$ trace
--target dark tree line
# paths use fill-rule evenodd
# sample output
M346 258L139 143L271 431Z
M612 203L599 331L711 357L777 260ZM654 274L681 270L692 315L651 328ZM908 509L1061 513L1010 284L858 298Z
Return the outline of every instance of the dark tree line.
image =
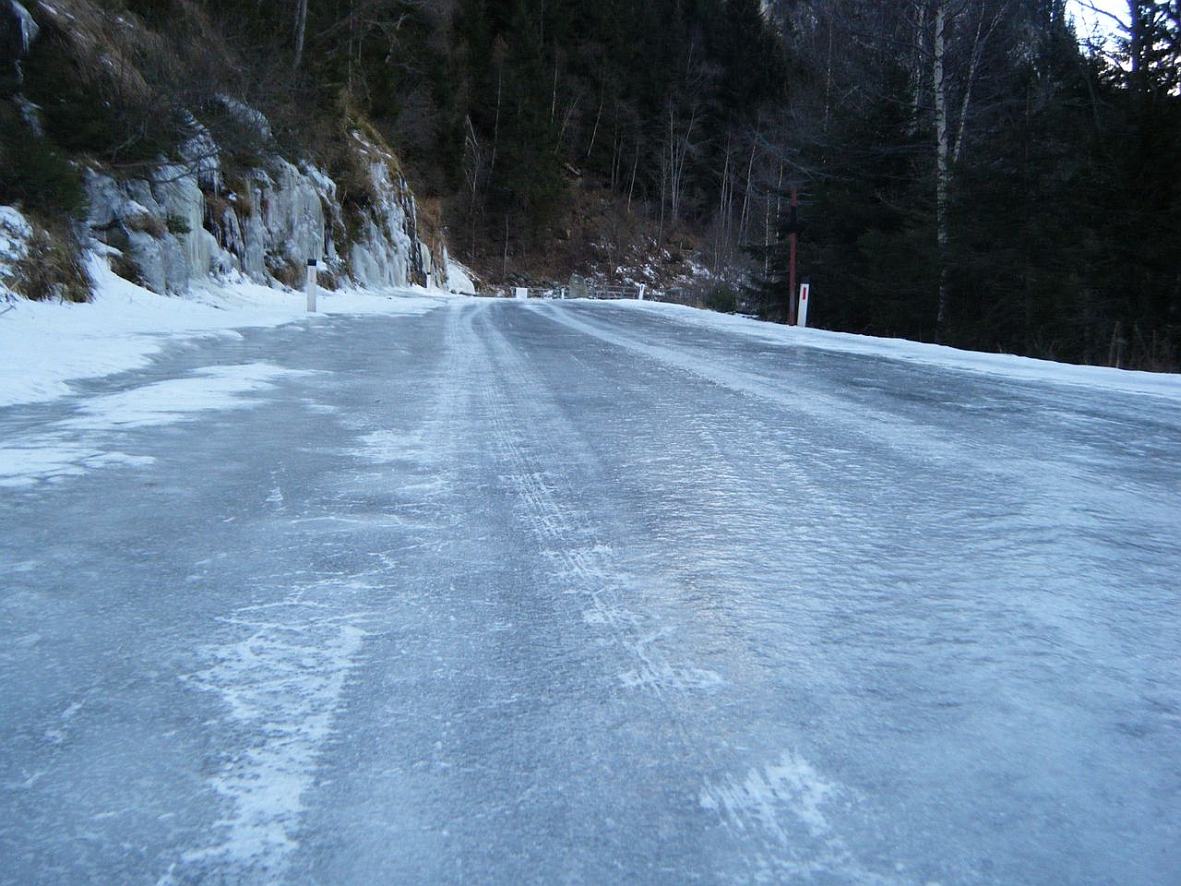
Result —
M755 0L355 0L187 0L206 8L237 48L254 98L297 137L310 134L303 114L283 107L282 96L297 97L321 117L362 116L395 144L421 190L449 200L451 229L459 251L503 239L542 242L569 203L571 180L582 176L611 188L630 209L653 216L661 236L686 225L700 230L739 204L739 175L749 175L753 122L782 106L788 92L790 52ZM183 0L125 0L131 5L166 7ZM740 231L728 234L735 255ZM753 219L753 203L746 198L744 210Z
M827 326L1075 361L1165 369L1181 362L1181 151L1181 99L1178 95L1178 3L1132 0L1115 46L1080 48L1062 0L916 0L887 4L850 0L779 4L780 14L806 36L809 94L782 146L805 197L807 225L801 234L801 273L810 275L817 296L812 316ZM759 287L766 310L782 313L786 290L781 247Z
M724 194L727 163L735 159L740 136L762 109L782 104L789 83L786 48L759 11L759 0L656 0L638 4L622 0L463 0L455 32L468 84L464 172L472 225L508 218L512 227L539 234L562 204L570 174L593 176L627 198L628 207L643 204L665 234L686 222L700 226L712 219Z

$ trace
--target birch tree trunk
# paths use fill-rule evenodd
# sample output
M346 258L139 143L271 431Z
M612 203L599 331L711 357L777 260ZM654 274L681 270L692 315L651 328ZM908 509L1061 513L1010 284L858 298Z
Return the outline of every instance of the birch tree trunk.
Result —
M974 88L987 45L1004 18L1009 14L1013 5L1012 0L1008 0L992 9L991 17L986 26L986 18L989 14L985 4L981 4L978 11L979 15L971 53L969 66L964 82L957 132L952 151L951 163L953 167L958 164L965 137Z
M921 119L924 115L923 100L924 72L926 68L926 2L919 2L915 11L915 15L913 57L911 63L911 78L912 100L911 117L912 125L916 131L919 127Z
M745 240L750 222L749 221L753 183L753 169L756 157L759 135L756 131L751 140L751 150L747 168L743 198L738 230L738 240L740 244Z
M308 4L308 0L297 0L295 16L295 54L293 64L294 69L300 67L305 44Z
M934 96L936 149L936 220L937 258L939 265L938 297L936 323L936 337L943 340L948 320L946 251L949 242L948 219L948 200L951 170L947 107L947 86L945 72L946 42L946 0L938 0L935 7L933 43L933 80L932 85Z
M667 192L662 186L662 198L666 195L669 203L670 226L675 228L680 221L687 161L692 149L692 138L697 120L698 108L695 100L691 108L689 117L684 126L683 134L679 133L678 120L672 97L667 101L668 115L667 142Z

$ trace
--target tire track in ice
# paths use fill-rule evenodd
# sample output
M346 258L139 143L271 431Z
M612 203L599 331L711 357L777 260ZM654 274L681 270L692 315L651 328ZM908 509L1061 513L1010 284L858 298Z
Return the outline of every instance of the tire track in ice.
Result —
M786 416L807 417L813 430L839 422L845 405L814 402L815 394L803 396L786 391L777 381L733 366L715 367L707 360L652 342L640 341L628 334L572 314L553 303L529 306L548 320L638 355L658 365L675 369L743 396L767 402ZM834 499L827 488L810 475L802 460L782 459L775 464L794 490L794 505L800 513L800 524L810 520L844 521L856 513L849 503ZM705 449L711 469L725 470L726 479L738 485L730 488L745 488L749 481L749 465L736 469L731 445L720 440L717 425L696 415L691 421L697 436L694 442ZM889 430L896 417L876 412L872 424L876 436L890 436L896 433ZM862 433L866 416L862 407L859 420L850 433ZM939 445L926 439L923 445Z
M219 621L231 631L229 640L200 649L209 666L183 678L188 687L217 694L226 706L225 724L234 735L239 751L224 759L208 784L226 801L227 813L217 822L209 845L190 850L157 882L157 886L201 883L285 883L303 823L305 793L314 786L322 751L334 735L334 721L345 699L350 679L361 662L370 622L382 615L353 607L354 595L382 589L392 562L388 554L377 551L374 569L312 582L283 600L240 608ZM347 487L330 511L287 520L287 525L315 533L349 533L374 526L392 526L433 537L448 529L425 504L439 500L451 489L457 424L465 416L471 392L457 381L467 378L472 361L458 321L464 312L456 310L445 334L445 359L433 385L433 406L423 425L407 433L361 421L357 445L347 454L385 473L392 465L407 466L415 476L394 488L403 498L375 513ZM278 509L285 503L281 490L271 494L267 502Z
M542 471L533 450L537 441L526 439L520 428L529 427L535 435L544 428L552 443L584 465L594 463L575 431L567 424L533 369L492 322L484 322L472 336L482 344L489 367L479 374L484 402L492 406L490 417L495 445L509 470L502 479L514 490L529 528L545 545L556 574L570 583L570 593L584 596L588 606L582 617L587 624L602 627L635 664L617 677L625 688L647 690L661 697L670 692L681 694L710 690L724 685L724 679L714 671L670 660L661 647L668 630L644 631L644 618L627 608L610 546L603 543L586 515L570 503L578 500L573 488L559 476Z
M832 814L860 804L860 800L849 789L821 773L796 750L785 750L768 763L748 767L742 774L703 779L696 799L701 808L717 816L748 862L753 878L735 873L733 882L779 883L793 881L897 886L914 881L870 870L859 860L831 820ZM690 440L686 442L685 469L701 473L711 488L734 491L741 499L759 501L758 479L736 453L726 425L691 412L687 417ZM713 688L725 682L715 672L674 666L658 655L647 652L660 635L641 635L637 619L622 624L612 623L622 643L644 662L637 671L624 675L625 686L674 686L682 692ZM851 516L846 504L823 494L822 486L794 461L787 459L775 465L783 481L792 487L797 507L806 505L807 517L841 523ZM667 365L671 362L699 376L703 375L681 355L652 346L661 356L647 355ZM631 348L613 336L587 328L586 333ZM737 388L744 395L766 396L764 391L748 389L759 382ZM553 312L547 307L538 311L549 318ZM777 397L771 397L777 406L787 406ZM720 510L729 510L729 505L718 503ZM537 394L527 400L537 402Z
M929 458L955 457L958 452L955 441L896 412L881 411L861 402L852 413L849 402L812 388L797 391L779 379L690 352L685 348L668 347L652 341L641 340L632 333L620 331L617 325L609 325L575 314L565 306L550 303L543 305L529 305L530 309L561 325L741 394L769 402L793 414L805 416L817 427L840 427L842 435L873 438L901 451L912 453L922 451Z

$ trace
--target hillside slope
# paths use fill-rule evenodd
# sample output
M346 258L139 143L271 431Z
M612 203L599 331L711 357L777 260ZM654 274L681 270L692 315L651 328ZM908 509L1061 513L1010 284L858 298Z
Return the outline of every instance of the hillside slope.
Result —
M13 53L0 85L0 203L18 206L27 226L11 211L5 216L10 247L0 278L9 291L32 297L86 298L90 283L78 257L81 250L98 247L117 273L160 293L184 292L191 281L212 274L282 285L301 286L309 259L321 262L320 282L371 287L465 285L463 274L452 279L439 225L420 221L416 200L392 148L364 118L345 107L298 140L291 120L280 131L233 80L259 65L237 57L200 4L181 0L161 4L55 0L55 4L0 0L0 39Z

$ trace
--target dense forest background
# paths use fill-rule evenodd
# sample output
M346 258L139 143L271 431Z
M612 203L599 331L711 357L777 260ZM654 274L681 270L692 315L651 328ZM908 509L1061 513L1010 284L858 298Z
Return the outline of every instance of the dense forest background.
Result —
M236 147L245 165L262 150L255 127L236 136L224 96L238 97L268 115L268 139L324 163L347 191L350 179L336 148L348 126L369 126L395 147L426 211L435 215L454 253L491 282L530 273L558 281L571 274L683 276L708 271L710 304L785 320L789 313L788 234L797 234L799 274L813 285L812 325L1074 361L1160 369L1181 367L1181 53L1179 0L1130 0L1116 41L1081 46L1062 0L194 0L94 0L89 4L146 35L125 51L153 73L137 87L81 71L76 38L66 55L49 26L20 72L6 71L0 89L0 201L74 212L79 196L65 171L83 154L129 170L169 151L194 119ZM41 107L44 133L28 133L14 81L23 82L20 99Z

